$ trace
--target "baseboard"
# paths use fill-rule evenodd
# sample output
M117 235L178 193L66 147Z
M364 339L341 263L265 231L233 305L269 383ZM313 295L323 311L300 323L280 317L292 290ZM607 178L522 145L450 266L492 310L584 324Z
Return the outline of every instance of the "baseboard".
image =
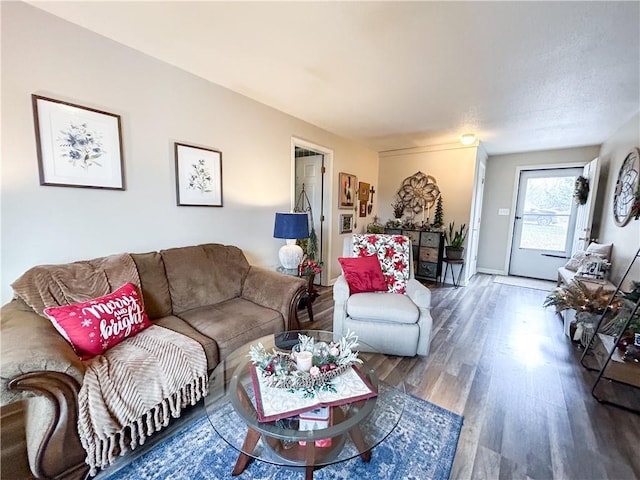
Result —
M477 273L481 273L495 275L508 275L508 272L501 270L482 268L477 268Z

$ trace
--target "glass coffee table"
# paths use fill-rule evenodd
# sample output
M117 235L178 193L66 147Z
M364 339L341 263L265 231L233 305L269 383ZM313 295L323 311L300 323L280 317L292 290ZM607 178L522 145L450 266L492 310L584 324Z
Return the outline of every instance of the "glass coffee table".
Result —
M329 343L334 340L333 332L306 330L288 332L262 337L237 349L216 367L210 376L209 393L205 400L205 407L210 423L223 440L239 452L237 461L231 472L235 476L241 474L253 459L281 466L305 469L305 479L312 479L314 469L358 457L367 462L371 459L372 449L384 441L397 425L402 415L406 397L402 375L396 368L397 363L381 353L361 353L360 358L365 362L357 367L361 374L377 392L377 396L367 399L330 407L331 424L327 427L314 430L299 430L300 420L298 415L269 422L259 422L250 365L249 348L260 343L269 351L273 349L288 352L298 342L298 333L313 337L317 341Z

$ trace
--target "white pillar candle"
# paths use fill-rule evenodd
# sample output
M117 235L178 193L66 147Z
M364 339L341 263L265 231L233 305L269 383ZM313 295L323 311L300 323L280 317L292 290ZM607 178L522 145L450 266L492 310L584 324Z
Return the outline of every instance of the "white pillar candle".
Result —
M307 372L311 369L313 356L312 352L305 351L296 353L296 363L298 370L302 371Z

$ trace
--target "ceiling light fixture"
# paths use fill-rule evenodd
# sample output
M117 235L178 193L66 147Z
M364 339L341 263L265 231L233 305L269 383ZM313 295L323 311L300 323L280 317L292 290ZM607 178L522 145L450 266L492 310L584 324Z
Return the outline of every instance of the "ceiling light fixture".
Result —
M476 138L475 134L471 133L464 133L466 134L462 134L460 138L460 142L464 145L469 145L473 144L476 140Z

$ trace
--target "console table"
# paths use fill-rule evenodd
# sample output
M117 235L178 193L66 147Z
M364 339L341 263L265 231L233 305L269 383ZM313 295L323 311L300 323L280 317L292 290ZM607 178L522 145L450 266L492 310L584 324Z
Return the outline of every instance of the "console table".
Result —
M402 235L406 236L411 240L414 265L414 274L417 279L426 280L436 282L442 277L442 267L444 252L444 236L442 232L401 229L385 229L386 234Z

